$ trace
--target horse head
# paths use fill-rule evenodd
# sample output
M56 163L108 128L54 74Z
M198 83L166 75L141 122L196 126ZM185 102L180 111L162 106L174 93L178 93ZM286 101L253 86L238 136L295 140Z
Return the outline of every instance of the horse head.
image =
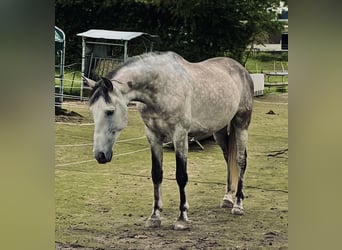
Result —
M111 161L113 152L112 149L120 133L127 125L127 105L120 91L113 84L109 79L103 77L102 79L97 82L87 78L83 77L84 82L92 88L92 90L89 101L90 105L90 109L92 113L94 122L94 145L93 149L94 155L99 164L103 164Z

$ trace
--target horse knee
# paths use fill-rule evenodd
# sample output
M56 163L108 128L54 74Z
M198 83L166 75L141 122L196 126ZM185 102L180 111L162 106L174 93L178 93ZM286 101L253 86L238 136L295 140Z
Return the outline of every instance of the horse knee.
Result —
M177 182L180 187L185 187L186 183L188 182L187 167L187 158L182 155L178 153L176 153L176 178Z
M162 161L162 155L157 155L152 149L152 168L151 172L152 180L154 184L159 184L161 183L163 178Z
M162 183L163 177L163 170L161 169L152 169L151 174L153 183L155 184L159 184Z

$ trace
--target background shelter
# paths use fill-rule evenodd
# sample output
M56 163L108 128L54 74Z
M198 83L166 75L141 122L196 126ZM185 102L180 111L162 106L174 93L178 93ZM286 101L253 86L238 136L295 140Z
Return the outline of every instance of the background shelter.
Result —
M106 75L108 72L113 70L119 64L126 61L129 56L133 56L148 52L153 50L155 43L160 41L158 36L140 32L116 31L97 29L91 29L85 32L77 34L77 35L82 37L82 75L92 79L97 80L102 76ZM81 99L82 97L83 84L82 82L81 93Z

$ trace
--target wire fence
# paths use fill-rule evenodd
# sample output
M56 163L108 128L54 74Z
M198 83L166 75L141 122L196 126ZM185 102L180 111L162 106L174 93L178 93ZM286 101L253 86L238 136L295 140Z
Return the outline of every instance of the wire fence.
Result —
M84 144L60 144L54 146L56 147L74 147L89 146L93 146L93 143L88 143ZM116 143L121 143L133 141L140 140L146 138L146 136L140 136L142 137L137 137L121 140L116 141Z
M59 71L55 73L55 107L61 107L64 99L71 100L88 100L88 96L84 94L87 92L89 93L91 88L87 86L84 86L81 77L81 72L78 70L72 70L80 67L81 63L73 63L64 66L64 69L69 69L69 71L65 73L63 69L64 75ZM55 65L55 70L63 66L60 65Z
M75 144L56 144L55 146L56 150L58 148L63 148L82 147L86 147L93 146L93 143L79 143ZM54 166L59 167L73 165L82 164L86 163L93 162L96 160L94 159L90 159L88 160L82 160L74 162L69 162L57 164ZM150 149L150 147L145 147L145 148L132 151L126 152L120 154L116 154L115 157L117 157L134 154L140 152L146 151ZM140 140L147 138L144 134L143 136L136 137L119 140L115 143L123 143ZM88 123L82 124L70 123L58 122L56 123L60 125L73 126L91 126L95 125L92 123Z
M95 162L95 159L91 159L87 160L73 162L71 162L59 164L54 165L57 167L60 167L72 165L76 165L90 162ZM146 151L151 149L149 148L151 147L147 147L145 148L133 151L123 153L119 154L116 154L115 157L119 157L133 154L140 152Z

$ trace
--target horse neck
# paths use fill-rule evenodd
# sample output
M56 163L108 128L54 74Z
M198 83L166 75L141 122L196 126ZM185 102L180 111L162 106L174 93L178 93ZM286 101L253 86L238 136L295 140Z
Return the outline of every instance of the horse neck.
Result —
M158 89L159 87L157 79L160 77L155 71L146 69L146 67L141 67L138 69L131 68L127 73L122 74L130 77L124 77L126 78L123 84L120 84L119 88L121 89L121 92L125 99L127 104L132 101L135 101L143 103L147 105L155 105L156 96L158 95Z

